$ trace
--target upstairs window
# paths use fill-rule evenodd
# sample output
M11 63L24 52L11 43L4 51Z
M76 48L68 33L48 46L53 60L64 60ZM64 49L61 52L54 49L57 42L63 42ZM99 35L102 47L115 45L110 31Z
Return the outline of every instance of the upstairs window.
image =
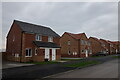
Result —
M85 41L83 40L81 40L81 44L84 45L85 43Z
M38 34L36 36L36 41L42 41L42 36Z
M53 37L52 36L48 36L48 42L53 42Z
M25 57L32 57L32 49L28 48L26 48L26 53Z
M69 40L68 43L69 46L71 44Z
M91 42L89 40L88 43L89 47L91 44Z

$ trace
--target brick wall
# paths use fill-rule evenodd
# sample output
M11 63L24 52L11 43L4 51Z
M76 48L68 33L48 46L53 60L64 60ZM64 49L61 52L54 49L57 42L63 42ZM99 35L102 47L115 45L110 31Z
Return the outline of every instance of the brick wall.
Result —
M92 54L97 54L95 53L101 52L102 48L100 43L96 40L90 37L89 40L91 43L92 50Z
M7 59L15 61L13 60L17 60L15 58L15 54L19 54L20 56L21 52L21 37L22 33L21 35L21 30L18 26L17 24L13 23L11 28L8 34L7 39L6 48L6 52L8 56L7 55Z

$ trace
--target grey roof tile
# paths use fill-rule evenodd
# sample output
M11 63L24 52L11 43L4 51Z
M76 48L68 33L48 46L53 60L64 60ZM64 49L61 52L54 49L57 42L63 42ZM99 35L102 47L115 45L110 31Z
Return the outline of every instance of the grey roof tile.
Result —
M47 42L37 41L33 41L33 42L37 47L41 47L54 48L60 48L60 46L55 43L51 42Z
M34 33L47 36L60 37L56 32L51 29L51 28L39 25L37 25L29 23L16 20L14 20L16 24L17 23L22 30L22 31L32 33Z

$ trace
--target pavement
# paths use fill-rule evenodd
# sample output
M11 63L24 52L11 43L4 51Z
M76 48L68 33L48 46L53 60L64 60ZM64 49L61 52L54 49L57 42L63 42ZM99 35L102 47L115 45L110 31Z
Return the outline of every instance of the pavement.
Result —
M6 60L2 61L2 69L12 68L25 66L30 66L35 64L28 64L16 62L6 61L4 61Z
M99 64L94 66L88 67L81 69L76 69L72 71L64 73L58 74L52 76L46 77L49 78L118 78L118 59L114 59L116 60L109 61L102 64Z

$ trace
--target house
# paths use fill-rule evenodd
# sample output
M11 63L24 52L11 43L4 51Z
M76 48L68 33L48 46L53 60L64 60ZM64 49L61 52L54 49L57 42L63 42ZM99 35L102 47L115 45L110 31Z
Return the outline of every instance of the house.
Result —
M13 61L27 62L32 61L41 61L48 60L50 61L55 60L59 60L61 56L60 51L60 42L59 44L60 37L56 32L51 29L51 28L39 25L37 25L21 21L15 20L14 21L7 36L6 53L7 51L7 59Z
M115 50L114 49L114 54L116 54L120 52L120 46L119 48L120 42L118 41L110 41L113 46L113 47Z
M106 48L108 49L108 53L110 54L114 54L116 52L115 49L116 51L115 47L114 47L112 42L108 40L102 39L99 40L104 43Z
M61 57L75 58L86 57L90 56L91 53L92 55L91 43L89 42L87 37L85 33L76 34L65 32L61 37L60 41L61 49Z
M104 43L99 40L98 38L94 37L90 37L89 40L91 43L92 50L92 54L95 54L100 52L107 53L107 48L106 48Z

